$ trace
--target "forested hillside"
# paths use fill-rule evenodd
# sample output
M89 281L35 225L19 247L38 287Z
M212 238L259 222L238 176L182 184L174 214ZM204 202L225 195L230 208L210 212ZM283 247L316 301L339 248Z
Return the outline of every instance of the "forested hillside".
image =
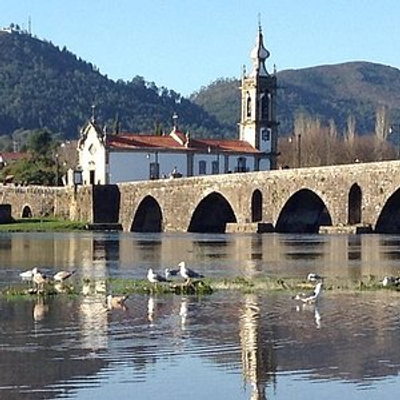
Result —
M400 70L383 65L365 62L351 62L342 64L321 66L297 70L290 70L278 72L278 119L280 123L280 132L284 134L292 133L294 117L299 113L303 113L316 119L320 119L322 123L328 125L329 121L333 119L340 133L346 129L348 116L352 115L355 119L357 134L374 133L375 115L378 107L387 106L389 120L396 125L400 122ZM202 88L191 96L191 100L216 117L219 121L232 127L239 122L240 94L239 89L240 83L239 79L219 79L210 85Z
M153 83L146 82L143 77L135 76L129 83L122 80L115 82L103 75L91 64L80 59L65 48L60 49L49 42L39 40L26 33L16 32L9 33L0 31L0 134L9 135L16 130L29 130L46 127L55 133L60 132L65 139L77 137L79 127L90 117L92 104L95 104L98 118L111 129L118 118L122 130L128 130L134 132L151 132L171 129L173 112L178 114L180 124L192 132L201 132L206 135L218 131L223 132L223 126L199 107L172 90L163 87L159 88Z
M4 137L16 136L21 131L45 128L65 139L76 138L80 128L90 116L92 105L96 105L97 118L112 131L118 119L121 130L141 133L158 132L169 132L172 125L172 114L178 113L180 127L195 136L237 137L240 112L240 80L221 78L201 89L188 98L184 98L173 90L146 81L145 77L135 76L134 70L130 81L114 81L101 74L94 65L77 57L65 48L61 49L49 42L43 41L21 31L8 32L0 31L0 148ZM400 123L400 70L386 66L365 62L354 62L336 65L329 65L298 70L278 71L278 116L281 134L291 134L295 117L300 113L319 119L323 125L333 120L339 132L344 132L349 115L355 117L357 134L374 132L375 114L378 107L386 106L391 123L396 124Z

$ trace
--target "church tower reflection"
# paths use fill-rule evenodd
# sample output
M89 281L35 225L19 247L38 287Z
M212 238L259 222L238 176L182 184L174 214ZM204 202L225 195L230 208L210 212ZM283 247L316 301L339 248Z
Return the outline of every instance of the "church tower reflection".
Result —
M240 336L240 341L242 352L242 365L243 375L245 382L250 384L252 391L251 396L251 400L265 400L266 396L265 391L268 383L275 382L276 365L273 346L272 333L269 329L266 330L262 329L260 308L258 296L254 294L245 294L239 322Z

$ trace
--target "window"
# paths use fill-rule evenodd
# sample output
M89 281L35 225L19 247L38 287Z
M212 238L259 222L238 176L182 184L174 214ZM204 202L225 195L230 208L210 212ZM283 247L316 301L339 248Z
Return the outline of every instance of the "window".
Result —
M159 163L153 162L151 163L150 164L150 179L159 179Z
M199 175L205 175L206 173L206 161L202 160L200 160L199 163Z
M237 165L236 172L247 172L246 163L246 158L244 157L239 157L237 160Z
M261 131L261 137L262 141L270 141L271 137L271 129L269 128L262 128Z
M247 118L251 118L252 112L252 102L251 97L249 93L247 93L246 108L246 114Z
M212 166L211 164L212 170L212 174L219 174L219 161L212 161Z

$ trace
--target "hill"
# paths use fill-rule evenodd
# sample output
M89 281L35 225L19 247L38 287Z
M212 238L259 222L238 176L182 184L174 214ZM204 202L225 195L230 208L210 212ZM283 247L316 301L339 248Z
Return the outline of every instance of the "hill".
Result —
M99 72L94 65L79 58L65 48L61 49L47 41L40 40L22 31L16 30L10 32L0 30L0 135L9 137L17 130L32 130L45 127L67 139L76 138L80 128L90 116L92 105L96 104L96 117L112 131L119 120L120 130L146 133L159 131L169 132L172 125L172 114L178 113L181 130L190 131L193 136L237 137L240 114L240 81L236 79L219 79L186 98L172 90L146 81L144 77L136 76L130 81L114 81ZM326 123L333 118L340 132L345 131L348 115L354 115L356 122L356 132L360 134L373 132L377 107L383 105L387 106L392 124L400 122L400 70L387 66L365 62L353 62L341 64L321 66L297 70L286 70L278 73L278 113L281 134L288 134L292 132L295 113L303 112Z
M278 119L281 124L280 130L283 134L292 132L293 123L296 113L302 112L319 119L325 124L332 118L341 132L345 130L348 116L353 115L356 120L356 131L360 134L370 133L374 131L376 109L384 104L388 108L390 120L394 123L400 122L400 70L379 64L364 62L350 62L336 65L328 65L296 70L290 70L282 71L277 74L279 87L278 98ZM202 88L191 96L191 100L216 117L218 121L233 127L239 120L240 94L238 88L241 82L236 79L219 79L210 85Z
M79 128L90 117L92 104L96 104L97 117L111 129L119 119L122 130L136 132L153 132L162 128L169 132L172 125L172 115L176 112L179 117L179 123L193 133L201 131L205 135L224 130L220 123L197 105L184 98L177 93L164 87L159 88L153 83L146 82L143 77L137 76L128 82L120 80L115 82L100 73L95 66L80 59L65 48L60 49L49 42L40 40L24 32L18 31L8 32L0 30L0 134L9 135L17 129L35 129L45 127L56 133L61 133L64 138L77 138Z

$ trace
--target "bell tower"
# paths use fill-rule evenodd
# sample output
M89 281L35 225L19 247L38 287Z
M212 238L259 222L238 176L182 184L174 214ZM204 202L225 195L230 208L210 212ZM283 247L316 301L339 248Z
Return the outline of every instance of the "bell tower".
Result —
M265 64L266 59L270 56L270 52L264 47L262 29L260 23L255 46L250 55L253 63L252 72L248 75L244 69L241 84L241 110L240 131L240 140L249 142L254 147L262 152L262 154L257 161L256 170L265 170L276 169L277 161L277 147L278 125L276 113L277 80L275 71L271 75L267 70Z

